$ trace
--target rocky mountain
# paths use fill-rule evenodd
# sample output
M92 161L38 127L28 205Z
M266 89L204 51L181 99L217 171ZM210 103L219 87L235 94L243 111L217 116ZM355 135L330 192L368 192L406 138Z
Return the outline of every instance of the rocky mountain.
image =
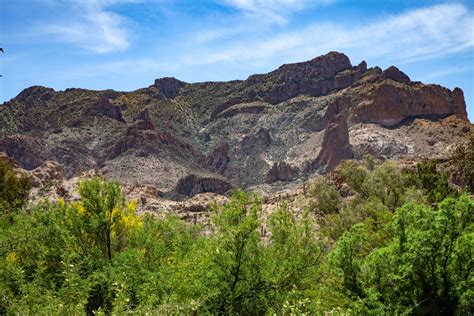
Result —
M16 97L0 106L0 151L14 159L26 170L44 169L45 164L56 171L60 166L66 180L92 170L129 186L138 185L153 191L154 195L177 199L207 192L222 194L235 187L271 190L304 180L317 173L329 172L345 159L359 159L368 154L383 159L417 159L421 157L443 158L451 147L467 136L472 127L467 118L466 107L462 90L458 88L451 90L440 86L411 81L407 75L393 66L383 70L378 67L368 68L364 61L353 67L347 55L335 51L306 62L284 65L266 74L252 75L248 79L225 82L186 83L173 78L159 78L149 87L130 92L71 89L60 91L38 86L27 88Z

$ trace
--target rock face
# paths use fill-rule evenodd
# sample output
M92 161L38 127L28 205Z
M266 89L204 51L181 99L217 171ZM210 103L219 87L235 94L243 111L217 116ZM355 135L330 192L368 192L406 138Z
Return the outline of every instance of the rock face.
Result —
M24 135L11 135L6 137L0 141L0 151L4 152L10 157L14 159L19 162L22 167L29 170L39 167L43 162L45 160L46 154L43 152L44 146L41 141L33 137L28 136Z
M196 195L200 193L208 193L208 192L220 194L222 195L233 188L232 184L222 179L210 177L193 175L193 174L183 178L179 180L174 191L178 194L190 197Z
M283 65L270 73L253 75L244 80L223 82L186 83L173 78L159 78L151 86L131 92L99 91L68 89L62 92L39 86L27 88L16 97L0 106L0 151L13 158L25 169L35 170L47 161L56 161L63 168L66 181L88 170L94 170L109 178L118 179L126 185L138 184L153 188L165 195L190 196L205 192L224 193L234 186L249 188L287 185L333 169L344 159L360 158L369 153L379 158L444 157L452 146L466 136L472 127L467 119L466 106L461 88L451 90L437 85L414 82L394 65L382 71L379 67L369 68L364 60L354 67L346 55L334 51L305 62ZM52 165L52 174L61 174Z
M185 86L185 83L176 79L172 77L166 77L159 79L155 80L154 87L156 87L158 90L164 97L172 99L178 95L181 88Z
M334 117L325 131L321 148L318 156L310 165L310 170L318 170L323 173L331 171L343 160L352 159L353 155L350 143L349 142L349 134L347 124L343 115L339 115Z
M45 103L53 97L55 93L54 89L49 88L40 86L33 86L23 90L16 98L23 104L27 106L34 105L40 103Z
M120 107L115 105L111 104L108 98L102 98L90 108L89 109L86 113L86 115L96 116L98 115L102 115L123 123L127 123L123 117Z
M64 179L64 174L63 167L58 163L54 161L45 161L42 165L35 169L31 171L31 179L33 187L40 187L45 186L49 183L54 181L58 182L62 182Z
M293 179L296 175L298 171L297 169L284 162L280 161L276 163L275 163L272 167L268 172L266 178L266 183L270 184L276 181L289 181Z
M408 84L411 82L410 78L404 73L394 66L390 66L390 67L383 71L383 74L386 79L390 79L401 83Z
M461 89L450 90L439 86L414 84L409 86L399 85L392 82L383 81L373 85L367 94L369 101L359 103L353 113L358 121L366 123L378 123L385 126L392 126L400 123L404 120L411 117L430 117L438 118L455 114L459 116L462 120L467 120L466 107Z
M211 155L208 155L206 165L212 168L213 168L221 174L223 174L225 171L229 162L230 162L229 154L230 148L228 143L224 142L215 148Z

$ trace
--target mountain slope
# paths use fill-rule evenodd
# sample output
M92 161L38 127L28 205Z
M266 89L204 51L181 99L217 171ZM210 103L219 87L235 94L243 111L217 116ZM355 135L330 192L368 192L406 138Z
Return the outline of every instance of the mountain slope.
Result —
M172 196L191 196L201 192L223 193L233 187L271 186L306 178L317 172L323 173L331 170L343 159L360 158L367 154L382 158L443 157L452 144L465 137L471 128L462 91L458 87L452 91L437 85L427 85L412 81L394 66L383 71L377 67L368 69L365 61L353 67L347 56L335 51L306 62L284 65L269 73L251 76L245 81L186 83L173 78L157 79L152 86L131 92L101 91L73 89L57 92L52 89L38 86L25 89L16 97L0 106L0 150L15 159L26 169L34 169L47 160L54 160L63 165L67 178L92 169L128 184L137 183L151 185Z

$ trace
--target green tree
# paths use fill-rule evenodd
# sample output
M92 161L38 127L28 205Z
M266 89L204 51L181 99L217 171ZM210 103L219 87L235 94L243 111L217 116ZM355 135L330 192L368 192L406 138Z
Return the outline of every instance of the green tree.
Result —
M285 309L285 305L292 303L297 305L300 312L304 312L303 307L308 308L310 296L308 292L314 285L315 281L320 274L319 269L323 259L324 251L322 244L318 241L314 232L316 224L311 220L309 212L304 212L299 219L286 205L282 205L272 214L269 220L269 227L272 234L268 244L265 248L265 256L264 265L261 267L266 286L264 293L267 297L267 305L274 313L278 313Z
M356 161L352 160L344 160L338 167L335 171L336 176L338 181L347 183L348 186L355 192L360 195L364 198L370 194L366 190L366 186L363 185L369 175L370 171ZM370 167L373 168L372 163L370 163Z
M24 206L27 200L31 187L30 179L25 175L15 173L12 167L4 160L0 159L0 214L7 215Z
M368 192L368 196L377 198L384 205L393 211L405 202L403 198L405 190L404 180L400 170L395 164L389 161L385 161L384 163L375 167L373 171L371 172L369 177L367 177L362 185L365 192Z
M341 200L340 196L334 185L327 180L321 176L316 178L313 182L310 187L309 194L311 198L310 203L310 208L314 211L319 212L323 214L328 214L337 212L340 206Z
M366 254L364 250L364 233L363 235L364 226L361 222L351 227L351 229L343 234L338 240L334 249L329 256L329 263L335 268L336 274L340 275L344 280L343 284L351 293L357 297L362 297L364 296L360 281L360 267Z
M90 246L97 246L108 260L112 260L113 252L122 249L125 245L128 234L135 228L142 226L142 222L139 216L134 214L136 204L134 201L127 203L118 183L114 182L109 182L96 177L90 180L83 181L79 187L79 191L81 199L77 204L73 204L71 208L71 215L74 221L71 228L76 234L83 252L87 253Z
M407 179L406 180L407 185L413 185L421 189L427 197L428 202L433 203L437 203L448 197L456 197L458 194L457 190L452 187L449 182L449 175L447 171L441 172L437 170L437 162L432 160L424 160L418 163L417 162L416 170L412 171L407 171L405 174Z
M439 203L436 210L425 205L408 204L397 210L391 224L395 236L388 245L374 250L364 260L359 277L362 282L365 293L370 299L371 308L382 308L385 312L398 313L411 311L420 314L462 314L472 309L473 294L472 289L474 263L472 257L474 246L473 236L474 228L473 219L474 201L465 195L457 199L448 198Z
M459 145L454 151L451 158L454 164L458 170L462 181L462 185L466 187L471 193L474 193L474 133L472 133L467 143Z
M251 196L241 191L237 191L232 197L231 202L221 209L215 220L217 228L211 245L214 249L212 251L211 267L217 277L215 286L219 291L213 300L217 305L215 311L219 313L235 313L256 312L262 308L257 294L262 281L261 270L261 245L257 229L261 226L257 215L261 213L261 202L255 196Z

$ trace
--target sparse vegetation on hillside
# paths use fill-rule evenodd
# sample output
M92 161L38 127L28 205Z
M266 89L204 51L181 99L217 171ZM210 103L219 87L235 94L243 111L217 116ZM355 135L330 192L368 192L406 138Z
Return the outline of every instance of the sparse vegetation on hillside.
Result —
M11 221L2 214L0 237L0 313L5 314L180 314L236 314L240 315L287 314L295 315L332 313L336 315L359 314L412 314L423 315L450 314L463 315L473 310L473 269L474 199L450 186L446 174L438 171L435 164L428 161L419 163L412 171L403 172L391 162L377 163L369 159L365 163L347 162L342 164L331 181L320 177L309 191L310 207L298 215L283 203L272 214L263 214L262 203L258 196L236 190L227 204L213 207L211 234L203 234L203 227L185 222L173 216L159 217L134 215L135 201L126 201L119 184L96 178L83 182L80 187L80 200L68 203L62 201L41 203L26 210L22 206L26 197L20 194L16 211L9 213Z

